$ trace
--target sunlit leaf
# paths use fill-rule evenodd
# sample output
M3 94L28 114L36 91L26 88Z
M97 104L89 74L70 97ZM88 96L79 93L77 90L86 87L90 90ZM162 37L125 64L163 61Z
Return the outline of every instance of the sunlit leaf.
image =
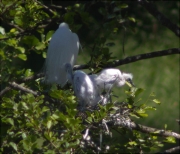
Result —
M17 151L17 146L14 142L10 142L9 145L11 145L14 150Z
M175 137L169 136L168 138L167 136L165 140L162 141L169 143L176 143L176 141Z
M136 19L132 17L129 17L128 19L133 22L136 22Z
M157 104L161 104L161 102L157 99L155 99L151 100Z
M13 126L14 126L14 120L11 118L7 118L6 122L7 121L9 123Z
M27 59L27 58L26 54L19 54L18 57L23 60L26 61Z
M47 128L50 129L52 125L52 121L50 119L47 123Z

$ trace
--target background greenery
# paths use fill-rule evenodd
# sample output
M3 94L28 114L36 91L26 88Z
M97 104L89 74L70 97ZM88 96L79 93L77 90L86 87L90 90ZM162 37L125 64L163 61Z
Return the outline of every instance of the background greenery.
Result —
M1 22L0 33L0 40L1 74L0 78L1 90L9 86L9 82L15 81L20 84L22 79L42 71L48 45L50 38L61 22L67 22L73 32L77 32L84 51L79 53L77 64L82 64L86 63L90 66L85 72L92 73L99 72L107 62L115 59L122 59L129 56L150 52L179 47L179 39L168 29L163 26L141 6L137 2L115 1L109 1L105 2L97 1L85 1L81 2L65 1L61 2L57 1L38 1L34 0L18 1L4 0L0 5ZM82 136L82 131L89 125L94 125L94 121L98 123L104 118L107 117L107 113L112 110L112 104L103 108L98 112L88 113L89 124L83 124L81 118L75 118L78 112L75 110L77 103L70 86L63 89L57 88L54 84L47 93L48 87L39 79L26 82L23 82L22 86L42 93L42 96L34 96L17 88L13 88L4 95L1 100L1 152L10 152L15 151L21 153L27 153L42 152L51 153L64 152L71 153L73 148L79 152L92 152L90 148L83 149L79 146ZM167 123L167 129L174 131L179 133L179 126L175 121L179 116L179 54L151 59L148 59L120 66L118 68L125 72L131 72L134 76L133 80L137 87L146 90L138 97L142 99L138 104L146 103L146 105L157 107L156 111L147 111L148 117L142 117L138 119L132 118L137 122L152 127L163 129ZM135 131L130 131L119 128L122 133L119 139L119 134L113 130L114 139L105 135L104 143L110 144L112 148L110 152L118 152L119 148L123 152L140 152L138 146L142 146L144 151L159 151L176 146L171 143L162 147L163 140L159 140L152 136L152 143L148 142L144 145L139 143L137 139L143 139L147 137ZM154 3L159 11L169 18L172 22L177 24L179 19L179 2L175 1L159 1ZM122 88L115 88L113 94L119 97L113 97L114 101L123 101L131 96L124 93L124 91L129 89L127 86ZM151 101L147 101L149 96L153 91L162 105L158 105ZM99 129L93 129L92 137L97 141L99 140ZM130 138L132 142L124 140ZM51 98L56 99L54 103ZM150 145L154 142L155 146ZM61 6L59 9L55 6ZM96 67L92 66L96 63ZM118 134L118 138L114 137ZM108 42L112 45L107 45ZM63 130L65 132L58 132Z

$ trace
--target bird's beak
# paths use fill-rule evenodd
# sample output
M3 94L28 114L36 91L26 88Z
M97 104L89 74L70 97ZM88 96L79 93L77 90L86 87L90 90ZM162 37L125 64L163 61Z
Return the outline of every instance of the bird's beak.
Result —
M135 87L135 86L131 79L127 79L129 80L126 80L127 84L129 84L134 87Z

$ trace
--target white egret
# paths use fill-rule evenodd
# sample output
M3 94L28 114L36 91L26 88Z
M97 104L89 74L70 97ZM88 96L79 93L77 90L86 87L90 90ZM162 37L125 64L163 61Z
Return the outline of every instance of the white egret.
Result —
M122 86L126 83L126 81L133 85L132 80L133 77L132 74L128 73L120 73L122 72L118 69L114 69L113 68L109 69L105 69L100 72L99 75L94 75L96 74L90 75L91 80L95 83L100 94L103 90L104 90L109 93L113 86L121 87Z
M73 66L76 60L78 54L79 48L79 40L78 36L74 33L73 34L69 28L68 24L64 23L60 23L59 27L55 32L52 37L49 45L48 48L47 56L45 64L45 81L50 84L51 84L55 83L60 85L62 87L64 86L67 80L67 77L66 72L64 67L65 63L69 63Z
M87 106L94 106L98 104L102 99L102 97L97 90L93 82L89 76L90 75L88 75L82 71L78 70L73 73L72 66L72 65L68 63L64 65L67 72L67 77L70 83L72 84L74 92L79 101L80 104L83 109Z

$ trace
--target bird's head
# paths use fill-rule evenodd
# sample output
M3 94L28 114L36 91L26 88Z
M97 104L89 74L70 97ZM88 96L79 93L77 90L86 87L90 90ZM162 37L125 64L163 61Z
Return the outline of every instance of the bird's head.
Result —
M130 73L124 73L122 74L125 80L126 81L132 85L133 86L135 86L133 82L132 83L133 75Z
M67 23L64 22L60 24L59 27L60 28L61 28L65 27L69 29L69 27Z

